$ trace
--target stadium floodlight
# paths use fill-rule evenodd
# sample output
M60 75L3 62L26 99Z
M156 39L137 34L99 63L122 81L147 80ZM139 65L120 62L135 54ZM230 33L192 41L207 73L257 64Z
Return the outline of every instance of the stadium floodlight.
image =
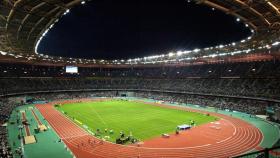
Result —
M218 54L218 56L224 56L229 54L226 53L222 53Z
M219 45L219 48L224 48L224 45Z
M280 44L280 42L278 41L277 41L273 43L272 46L276 46Z
M53 24L51 24L49 28L50 29L55 25Z
M249 25L247 24L244 25L247 27L249 27Z
M239 22L240 22L240 18L237 18L236 21Z
M235 46L237 44L234 42L233 41L232 46Z
M175 53L171 52L167 55L170 57L174 56L174 54Z
M213 54L209 55L210 57L214 58L218 56L217 54Z
M178 51L177 54L177 56L180 56L184 53L182 51Z
M0 54L5 55L7 55L7 52L0 51Z
M81 4L83 5L87 2L84 1L82 1Z
M198 53L200 50L201 49L194 49L193 52Z
M193 51L187 50L189 51L184 51L183 54L188 54L192 52Z
M67 15L70 11L68 8L64 13L63 15Z

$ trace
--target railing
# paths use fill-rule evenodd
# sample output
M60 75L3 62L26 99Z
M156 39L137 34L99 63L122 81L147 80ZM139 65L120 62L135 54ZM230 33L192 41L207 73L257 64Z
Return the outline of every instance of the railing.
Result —
M269 148L268 148L258 151L250 153L249 153L242 155L234 157L235 158L279 158L280 156L280 146L277 147Z
M101 91L129 91L156 92L171 93L192 95L203 96L222 97L227 98L246 99L252 100L263 101L267 101L276 103L280 103L280 100L276 99L271 99L255 97L237 96L226 95L214 94L197 93L182 91L165 90L161 90L143 89L133 89L129 88L125 89L121 88L111 88L107 89L103 88L98 88L94 89L77 89L59 90L50 90L34 91L30 91L14 93L9 93L1 94L0 92L0 97L14 96L23 95L33 94L44 93L50 93L69 92L82 92Z

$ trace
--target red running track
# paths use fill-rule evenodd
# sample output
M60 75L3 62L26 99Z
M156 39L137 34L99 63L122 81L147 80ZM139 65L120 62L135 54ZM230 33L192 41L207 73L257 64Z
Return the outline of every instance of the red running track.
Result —
M165 143L160 139L164 138L157 138L146 141L140 147L119 145L108 142L101 141L88 133L58 111L52 106L54 104L45 104L43 105L36 105L36 106L45 118L65 143L69 147L76 157L81 158L143 158L152 158L161 157L170 158L174 157L185 158L192 158L197 157L202 158L224 158L239 155L254 149L259 145L262 139L262 134L256 127L242 120L221 114L208 112L212 115L222 118L219 121L209 124L196 127L185 133L179 135L179 138L171 135L171 139L165 139ZM184 110L205 113L205 111L195 110L187 108L173 107L166 105L154 104L157 106L163 106L167 108L174 108L180 110ZM186 139L186 141L174 141L176 140L182 140ZM198 133L198 131L203 131L204 133ZM193 140L189 142L188 137Z

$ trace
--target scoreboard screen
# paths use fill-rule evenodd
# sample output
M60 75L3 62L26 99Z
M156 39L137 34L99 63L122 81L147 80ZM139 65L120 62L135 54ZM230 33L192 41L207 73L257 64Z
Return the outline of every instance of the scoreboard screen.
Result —
M66 66L66 73L78 73L78 67L76 66Z

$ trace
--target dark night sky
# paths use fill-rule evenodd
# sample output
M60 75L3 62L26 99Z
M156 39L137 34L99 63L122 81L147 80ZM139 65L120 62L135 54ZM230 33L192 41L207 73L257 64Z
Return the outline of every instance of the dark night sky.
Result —
M242 23L236 21L236 18L225 14L217 10L213 11L210 7L188 3L187 0L94 0L83 5L78 6L74 8L55 25L48 33L46 37L42 40L38 50L41 53L57 56L104 59L125 59L167 53L170 51L185 50L190 50L196 48L201 48L238 41L250 35L250 30Z

